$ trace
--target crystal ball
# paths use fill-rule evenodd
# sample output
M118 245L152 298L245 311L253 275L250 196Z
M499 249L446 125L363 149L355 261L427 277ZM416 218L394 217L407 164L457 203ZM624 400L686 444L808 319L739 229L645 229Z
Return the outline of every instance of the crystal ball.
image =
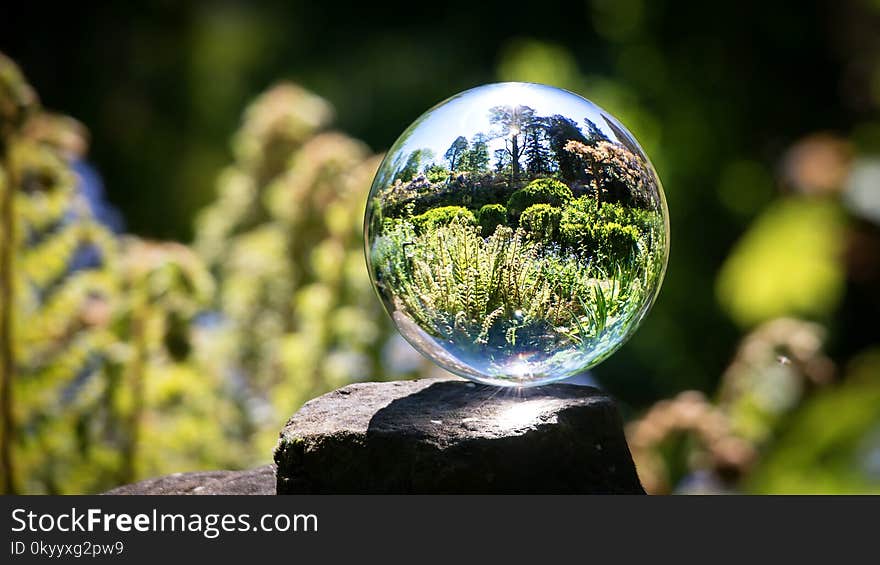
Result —
M555 87L525 83L501 83L481 86L453 96L424 113L395 141L376 173L365 211L365 252L373 285L398 331L417 350L447 371L480 383L504 386L532 386L569 378L605 360L633 334L655 301L665 272L669 243L668 212L657 172L631 133L612 116L583 97Z

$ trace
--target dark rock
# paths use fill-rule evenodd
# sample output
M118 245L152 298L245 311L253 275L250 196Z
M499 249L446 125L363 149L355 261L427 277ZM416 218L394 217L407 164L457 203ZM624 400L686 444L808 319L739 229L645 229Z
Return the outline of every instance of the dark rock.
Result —
M245 471L215 471L180 473L145 480L116 488L105 493L109 495L275 495L275 469L273 464Z
M623 432L621 418L611 398L595 388L560 384L527 389L504 389L482 386L457 379L429 379L380 383L361 383L348 386L308 402L291 418L283 430L275 455L278 493L643 493Z

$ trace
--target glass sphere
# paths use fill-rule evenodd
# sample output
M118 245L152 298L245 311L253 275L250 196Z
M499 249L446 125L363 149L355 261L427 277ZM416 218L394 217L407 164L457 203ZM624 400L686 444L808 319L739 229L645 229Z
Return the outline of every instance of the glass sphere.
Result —
M530 386L565 379L600 363L631 336L647 313L660 289L668 256L668 213L660 181L647 157L628 130L595 104L570 92L539 84L501 83L477 87L454 96L425 112L395 142L377 171L366 207L365 226L367 265L376 290L399 332L419 351L446 370L477 382L505 386Z

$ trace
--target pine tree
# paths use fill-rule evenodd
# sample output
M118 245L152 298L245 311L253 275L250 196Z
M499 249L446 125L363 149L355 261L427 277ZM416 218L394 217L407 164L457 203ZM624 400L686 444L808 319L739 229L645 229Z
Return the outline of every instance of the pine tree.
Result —
M510 169L510 160L509 155L506 149L496 149L494 152L494 169L495 173L500 174L505 172Z
M473 173L481 174L488 171L489 164L488 139L486 135L481 133L476 133L471 142L470 147L465 153L462 159L461 169Z
M413 179L419 172L423 163L432 161L433 157L433 152L429 149L418 149L410 153L403 167L397 173L394 178L395 181L399 180L403 182L407 182Z
M586 137L590 145L595 145L602 141L609 141L608 137L597 125L597 124L588 118L585 118L584 121L587 127Z
M536 120L530 125L525 134L525 147L524 152L526 167L526 171L533 177L549 174L552 170L552 162L551 153L546 138L546 129L542 123Z
M562 179L570 182L587 178L585 171L587 165L579 155L566 150L566 144L570 141L576 141L583 144L588 144L589 140L583 134L576 122L562 115L557 114L546 118L549 147L558 163L559 174Z
M468 152L469 145L467 139L462 136L458 136L452 143L444 155L449 164L449 170L453 172L457 170L461 165L462 160Z

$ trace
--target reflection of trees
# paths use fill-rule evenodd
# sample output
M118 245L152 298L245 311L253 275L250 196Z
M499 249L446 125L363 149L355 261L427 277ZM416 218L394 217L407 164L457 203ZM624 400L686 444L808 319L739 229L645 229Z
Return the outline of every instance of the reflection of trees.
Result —
M526 144L524 153L527 173L533 177L547 174L553 172L552 156L547 139L547 129L543 119L536 119L525 132L525 140Z
M576 141L569 141L565 146L566 151L578 156L586 165L593 178L593 188L598 207L602 206L604 194L611 201L651 207L654 201L654 180L641 157L621 145L608 141L601 141L592 146Z
M457 137L452 143L443 156L449 164L449 172L459 171L473 173L483 173L487 172L489 163L488 142L488 137L482 133L478 133L473 136L471 143L463 136Z
M489 162L488 141L488 137L482 133L478 133L473 136L470 148L462 155L461 169L468 172L475 173L484 173L488 171Z
M521 168L520 161L525 149L522 140L529 131L537 126L535 112L531 107L521 105L519 106L497 106L490 109L489 114L489 121L495 128L494 137L505 137L505 150L509 157L511 168L511 181L519 181Z
M495 161L494 168L495 172L499 174L503 173L510 165L510 159L508 154L505 149L495 149L494 154Z
M569 181L581 178L584 170L577 156L565 150L566 143L571 140L587 144L588 140L581 131L576 122L561 115L557 114L547 118L547 139L549 148L553 154L560 177Z
M413 179L419 171L423 162L432 162L434 155L430 149L423 148L415 150L409 154L405 163L394 176L394 180L409 181Z
M449 171L455 171L457 166L464 154L468 151L469 145L467 139L463 136L458 136L452 143L444 155L445 159L449 162Z
M399 189L391 185L387 190L388 196L398 193L398 201L418 201L420 192L433 192L424 205L463 205L471 207L491 203L493 194L503 201L530 180L552 177L564 183L577 193L592 192L599 208L606 200L650 208L655 206L654 179L633 140L614 123L607 123L617 138L624 135L623 144L613 140L594 122L585 117L583 125L563 115L540 116L529 106L494 106L489 110L488 119L492 127L489 132L476 132L469 141L464 135L456 137L445 152L441 161L435 161L431 149L418 149L406 155L398 155L390 167L394 181L404 183ZM494 139L503 141L503 147L495 148L490 158L489 142ZM459 192L470 197L465 201L449 192ZM489 190L490 194L477 194Z

